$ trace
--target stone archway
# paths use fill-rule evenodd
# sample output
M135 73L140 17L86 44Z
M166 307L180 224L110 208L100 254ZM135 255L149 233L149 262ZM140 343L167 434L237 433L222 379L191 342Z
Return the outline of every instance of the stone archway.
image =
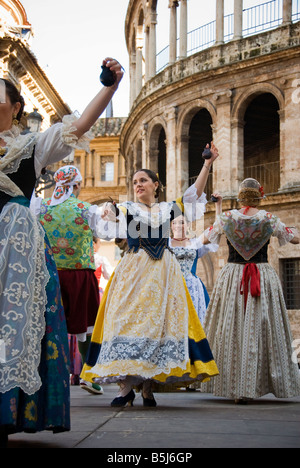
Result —
M282 142L284 136L283 129L281 125L280 116L284 114L284 110L285 106L283 92L275 85L268 83L258 83L251 86L245 91L243 90L233 106L231 117L232 127L232 139L235 143L235 149L233 154L235 160L234 164L237 169L237 175L234 188L236 193L238 192L238 187L247 172L245 170L245 127L246 123L245 120L251 113L247 115L247 110L254 106L252 109L252 113L255 108L255 103L258 103L262 99L261 96L268 95L268 99L273 101L273 110L276 102L278 106L276 112L278 116L279 128L278 132L279 136L279 155L278 160L280 161L282 157L281 152L283 147ZM250 146L248 146L248 152L251 151ZM249 135L248 138L252 138Z
M194 101L194 102L184 108L184 113L179 113L178 125L180 137L180 155L181 157L180 166L181 177L183 181L182 190L185 190L187 187L199 173L203 164L202 153L205 145L213 139L213 132L214 124L216 121L216 108L207 100L201 100Z
M159 178L162 183L164 187L164 193L160 200L161 201L165 200L167 178L166 169L166 158L167 154L166 143L166 132L164 127L161 123L157 123L152 126L150 131L149 146L149 168L159 175Z
M257 179L264 188L265 193L273 193L277 192L280 186L280 130L279 105L277 100L273 94L269 93L266 93L255 96L246 109L244 119L245 123L244 128L244 178L251 177Z

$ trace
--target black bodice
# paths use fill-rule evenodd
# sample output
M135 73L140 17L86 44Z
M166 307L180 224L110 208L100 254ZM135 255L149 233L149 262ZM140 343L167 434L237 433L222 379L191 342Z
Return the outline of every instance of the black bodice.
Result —
M241 264L252 263L268 263L268 248L270 241L269 241L249 260L248 261L243 258L234 248L227 239L227 243L229 248L229 252L228 263L237 263Z
M7 175L20 189L24 193L25 197L30 200L36 183L36 177L34 165L34 150L32 156L28 159L23 159L19 167L18 171ZM6 203L10 201L12 197L4 192L0 191L0 212L1 212Z

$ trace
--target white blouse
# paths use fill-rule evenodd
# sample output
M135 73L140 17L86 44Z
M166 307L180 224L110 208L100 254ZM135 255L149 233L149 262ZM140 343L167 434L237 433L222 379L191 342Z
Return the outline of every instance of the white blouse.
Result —
M91 206L88 215L89 225L99 238L106 240L117 238L126 239L128 229L126 215L127 211L132 215L135 222L140 222L156 229L170 218L170 214L175 202L163 202L155 204L154 208L150 211L143 209L139 203L131 202L125 202L117 206L119 209L119 215L113 220L105 220L101 218L102 213L102 209L95 205ZM184 192L183 200L185 215L189 221L202 218L205 212L207 200L204 192L199 198L194 184Z

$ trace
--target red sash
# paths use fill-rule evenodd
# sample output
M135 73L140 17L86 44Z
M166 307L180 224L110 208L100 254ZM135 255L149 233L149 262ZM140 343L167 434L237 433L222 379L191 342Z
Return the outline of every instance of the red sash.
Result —
M246 308L249 289L249 282L250 284L250 292L253 297L259 297L261 293L260 280L260 273L256 264L254 263L247 263L244 268L243 273L242 279L240 287L240 292L243 296L244 293L244 302Z

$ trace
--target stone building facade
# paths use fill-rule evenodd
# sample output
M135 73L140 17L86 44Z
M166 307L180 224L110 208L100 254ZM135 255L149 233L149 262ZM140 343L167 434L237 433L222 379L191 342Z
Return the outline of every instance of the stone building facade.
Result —
M100 205L110 197L117 202L127 200L127 191L125 171L125 161L120 152L120 133L127 118L115 117L110 117L100 118L92 128L94 136L90 143L90 154L82 150L77 150L71 155L70 160L54 165L51 169L55 172L62 164L73 164L80 170L83 180L80 195L80 199L95 205ZM107 258L112 267L115 267L120 259L121 253L117 247L114 240L101 242L101 255ZM53 187L45 193L47 197L52 193Z
M283 0L283 11L277 27L245 37L243 33L243 0L234 1L233 25L234 29L229 41L224 38L224 0L216 0L216 31L214 45L189 56L187 49L187 28L188 4L186 0L168 2L170 17L169 63L158 73L156 66L156 48L157 0L130 0L127 12L125 31L130 60L131 88L130 98L131 109L121 133L121 152L125 159L128 191L129 197L134 198L130 180L134 171L143 167L158 171L165 188L165 195L168 201L178 197L194 179L201 169L203 162L201 154L205 144L213 139L221 156L214 165L206 191L209 197L212 190L219 190L224 198L224 211L237 206L238 185L246 177L256 177L264 187L267 197L262 203L262 207L276 214L289 226L300 226L300 20L299 3L291 0ZM270 261L282 279L295 339L300 336L300 246L289 245L279 248L277 239L273 239L270 248ZM210 291L219 272L227 259L227 248L224 240L218 253L205 256L198 266L198 273ZM213 222L215 215L213 203L209 203L203 227L207 227ZM178 35L176 29L178 13L180 17L179 47L175 46Z
M42 117L41 130L45 130L50 127L53 123L61 121L63 116L72 113L70 109L65 103L48 78L43 69L39 66L38 61L31 49L32 27L28 20L26 12L21 2L17 0L0 0L0 77L11 81L20 89L25 101L25 112L30 113L36 109Z

